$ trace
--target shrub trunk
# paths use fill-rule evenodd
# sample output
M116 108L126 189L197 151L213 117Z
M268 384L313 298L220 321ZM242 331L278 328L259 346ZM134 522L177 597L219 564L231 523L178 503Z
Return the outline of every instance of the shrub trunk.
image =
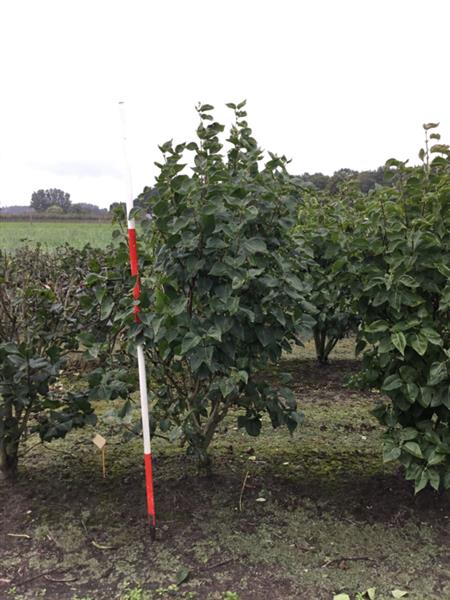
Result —
M15 480L17 476L18 456L18 445L14 444L11 449L11 445L7 446L4 441L0 439L0 480L7 480L11 481Z

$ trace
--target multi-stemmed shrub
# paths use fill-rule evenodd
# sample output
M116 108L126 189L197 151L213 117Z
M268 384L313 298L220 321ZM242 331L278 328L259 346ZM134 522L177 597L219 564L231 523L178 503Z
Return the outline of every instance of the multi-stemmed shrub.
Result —
M294 243L301 241L302 245L310 254L310 261L302 260L301 268L307 265L309 288L306 298L314 308L315 323L313 333L317 359L321 363L325 363L338 341L356 330L359 321L355 311L355 303L352 280L349 276L353 269L349 251L355 225L355 212L354 203L358 201L360 194L353 192L348 185L348 194L334 196L316 191L307 190L303 192L298 214L298 223L293 236Z
M408 167L406 163L394 160L388 161L389 173L395 182L391 188L380 188L370 196L353 242L355 253L353 262L360 265L354 281L355 289L359 284L359 309L363 322L359 337L358 350L364 350L364 379L370 386L379 387L390 400L376 410L377 417L387 429L384 442L384 457L386 461L397 459L404 465L407 479L414 480L416 492L429 485L436 489L450 486L450 385L449 370L450 348L450 148L439 142L439 133L428 133L437 126L431 123L424 126L426 134L426 148L420 151L422 166ZM429 148L431 139L437 142Z
M266 163L247 123L242 103L230 106L236 117L228 137L229 149L225 152L220 137L225 127L213 120L210 104L198 107L200 121L196 141L174 145L171 141L161 146L163 157L156 182L157 191L146 189L140 199L142 210L153 217L144 220L140 248L142 267L141 323L130 328L132 335L144 341L149 368L153 423L171 438L182 440L205 468L210 466L207 449L218 426L232 408L236 410L239 425L252 435L260 434L262 415L267 412L273 426L287 425L292 432L302 420L292 393L285 385L270 386L261 372L273 362L313 323L302 306L306 287L304 281L294 274L294 265L304 258L292 253L288 243L288 233L295 223L297 200L286 167L286 158L272 155Z
M0 478L15 478L18 463L20 443L30 432L38 432L43 440L62 437L72 428L95 422L95 416L86 395L82 393L64 393L55 387L67 357L78 348L77 336L81 325L78 299L85 274L77 252L67 247L54 254L43 251L39 248L24 247L12 254L0 253Z

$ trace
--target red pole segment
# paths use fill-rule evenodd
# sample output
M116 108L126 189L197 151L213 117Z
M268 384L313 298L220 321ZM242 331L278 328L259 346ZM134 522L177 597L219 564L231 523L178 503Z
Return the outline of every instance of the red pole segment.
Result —
M151 538L155 540L156 517L154 497L152 460L148 402L146 373L144 352L142 343L138 343L136 347L138 363L141 411L144 452L144 459L146 486L147 509ZM130 258L131 275L136 278L133 290L133 297L135 301L139 300L141 291L139 275L137 245L135 223L134 219L130 217L130 213L133 207L133 195L131 179L131 171L129 165L126 146L126 133L125 118L123 102L119 102L120 113L123 130L123 148L129 182L129 193L127 201L128 231L129 252ZM133 311L135 320L139 324L139 306L136 304Z

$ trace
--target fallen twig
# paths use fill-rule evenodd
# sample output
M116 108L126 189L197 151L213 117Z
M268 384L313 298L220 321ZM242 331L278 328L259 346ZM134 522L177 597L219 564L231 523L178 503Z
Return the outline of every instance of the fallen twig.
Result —
M240 494L239 503L239 511L242 512L242 501L246 483L249 475L249 471L247 471L244 478Z
M55 567L51 569L46 571L45 571L33 576L18 582L13 582L13 585L17 586L21 586L37 579L41 577L44 577L48 575L57 571L61 572L61 574L66 572L70 570L72 567L61 570L60 569L60 567Z
M229 563L235 560L236 559L231 558L229 559L223 560L220 562L209 566L207 565L201 570L211 570L219 567Z
M64 579L51 577L48 575L44 575L44 578L49 581L57 583L68 583L76 581L78 579L74 576L67 578L69 579Z
M330 560L323 564L321 568L324 568L336 563L346 562L351 561L363 561L378 562L379 559L375 559L365 556L357 556L355 557L341 557L333 559Z
M26 534L22 534L8 533L7 536L18 538L32 539L30 535Z
M94 540L91 540L91 543L95 548L103 550L109 550L117 548L117 546L106 545L102 544L99 543Z
M52 451L56 453L61 454L68 456L77 460L80 458L76 456L76 455L68 451L62 450L61 450L48 446L44 443L42 443L42 446L47 450Z
M22 460L22 458L32 450L39 445L43 445L41 441L38 441L30 447L25 449L21 454L20 456L20 460Z

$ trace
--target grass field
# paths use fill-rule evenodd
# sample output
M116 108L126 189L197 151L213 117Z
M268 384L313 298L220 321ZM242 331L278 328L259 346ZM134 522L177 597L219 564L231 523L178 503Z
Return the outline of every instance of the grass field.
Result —
M404 600L446 600L450 599L449 496L428 490L416 497L395 464L383 465L381 455L382 431L370 412L380 395L349 389L344 382L359 367L353 356L353 344L347 340L337 346L330 366L317 366L310 347L286 358L279 368L294 375L293 387L306 422L292 438L283 428L272 433L267 422L259 438L252 438L236 428L236 415L230 417L213 442L214 477L200 477L182 450L158 438L154 443L157 522L157 542L151 543L145 523L145 501L141 441L123 442L121 432L102 417L95 429L107 439L107 477L102 479L101 460L92 443L93 428L85 428L47 446L36 445L37 439L29 438L18 483L0 488L0 598L7 600L191 600L333 600L334 594L347 593L352 600L369 588L376 588L375 600L392 600L395 588L409 592Z
M35 222L0 222L0 249L10 251L27 242L32 244L39 243L50 250L67 242L76 247L81 247L88 243L95 247L105 247L111 239L112 225L107 222Z

